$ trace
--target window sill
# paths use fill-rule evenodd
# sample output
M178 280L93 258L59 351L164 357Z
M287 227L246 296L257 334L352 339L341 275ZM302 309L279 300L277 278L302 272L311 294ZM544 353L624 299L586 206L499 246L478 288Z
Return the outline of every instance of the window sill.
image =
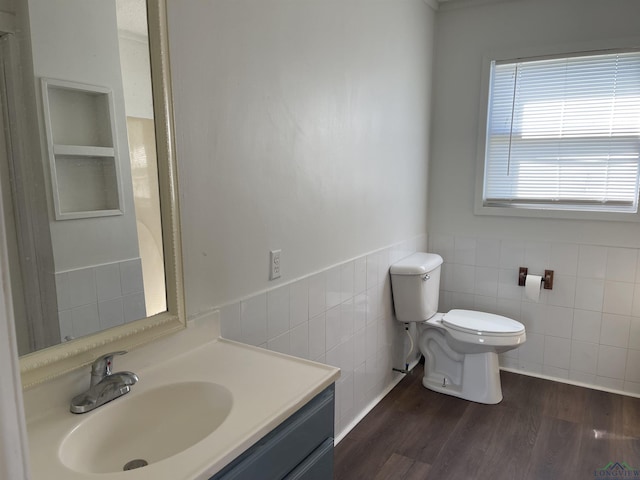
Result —
M605 212L587 211L552 210L529 208L507 207L488 207L481 204L481 202L476 202L474 209L474 215L500 216L507 217L532 218L575 220L617 221L620 222L640 222L640 213Z

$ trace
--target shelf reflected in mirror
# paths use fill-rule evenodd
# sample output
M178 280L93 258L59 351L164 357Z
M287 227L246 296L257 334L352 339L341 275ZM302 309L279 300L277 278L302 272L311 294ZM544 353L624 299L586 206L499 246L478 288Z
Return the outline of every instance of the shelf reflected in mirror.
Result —
M14 9L16 30L0 36L1 61L7 81L0 82L6 149L0 172L7 241L12 259L10 269L14 313L23 380L28 385L84 365L103 350L129 348L184 327L184 318L176 171L173 155L172 112L164 0L67 0L62 4L45 0L28 0Z

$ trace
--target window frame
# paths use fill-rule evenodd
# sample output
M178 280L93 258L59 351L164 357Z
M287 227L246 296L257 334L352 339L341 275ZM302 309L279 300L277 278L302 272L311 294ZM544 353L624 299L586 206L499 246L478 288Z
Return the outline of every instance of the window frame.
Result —
M474 215L560 219L593 220L640 222L640 199L638 212L616 212L577 210L555 210L540 208L532 208L496 206L485 206L483 200L485 173L485 161L487 128L491 81L491 68L492 62L505 62L547 57L570 56L615 50L623 51L640 48L640 37L634 38L618 39L602 42L587 42L579 44L563 45L548 47L520 48L486 53L482 58L482 75L480 85L480 96L476 159L476 170L474 204Z

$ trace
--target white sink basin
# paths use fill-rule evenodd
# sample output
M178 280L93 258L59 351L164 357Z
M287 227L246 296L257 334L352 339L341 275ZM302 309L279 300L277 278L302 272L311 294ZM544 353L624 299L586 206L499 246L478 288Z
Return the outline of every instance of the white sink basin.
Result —
M337 379L339 369L222 339L208 339L210 324L196 325L167 339L143 346L129 354L128 363L119 367L135 372L140 378L129 393L89 413L78 415L69 412L69 401L85 387L89 373L86 369L24 391L32 480L207 480ZM148 466L123 472L124 464L137 459L147 460Z
M233 402L232 394L227 388L215 383L195 381L170 384L151 389L136 395L134 391L90 413L72 430L68 433L60 445L58 454L61 462L68 468L80 473L109 473L122 472L127 463L139 459L151 464L175 455L203 440L217 429L229 415Z

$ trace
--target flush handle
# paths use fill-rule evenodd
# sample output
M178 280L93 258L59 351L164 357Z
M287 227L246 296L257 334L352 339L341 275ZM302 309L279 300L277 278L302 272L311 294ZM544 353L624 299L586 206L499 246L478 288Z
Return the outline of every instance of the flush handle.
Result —
M425 274L422 276L422 280L425 281L429 280L430 279L430 275L429 274Z

